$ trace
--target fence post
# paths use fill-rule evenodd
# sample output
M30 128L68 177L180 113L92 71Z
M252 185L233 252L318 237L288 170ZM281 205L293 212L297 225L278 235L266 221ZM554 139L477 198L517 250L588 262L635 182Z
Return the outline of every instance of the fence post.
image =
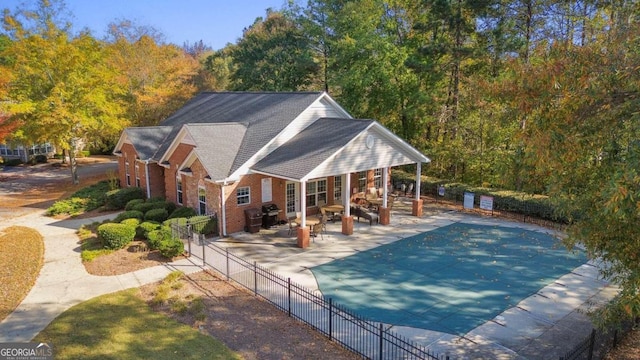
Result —
M257 295L258 292L257 287L258 287L257 282L257 263L258 262L254 261L254 295L258 296Z
M288 302L288 306L287 304L288 310L288 316L291 317L291 278L288 278L287 280L287 284L288 296L287 295Z
M226 248L226 277L228 282L230 278L229 261L229 250L230 249Z
M379 323L379 359L382 360L383 358L383 337L384 339L383 332L383 324L381 323Z
M192 238L191 226L189 223L187 226L187 231L188 247L188 251L190 257L192 254L192 250L191 246ZM179 228L179 226L176 222L176 228ZM178 236L180 236L180 232L178 230Z
M332 321L333 315L332 302L332 298L329 298L329 330L329 339L332 340L333 340L332 335Z
M595 343L595 337L596 331L597 330L593 329L592 330L590 341L589 348L588 360L592 360L593 359L593 355Z
M207 264L206 263L206 259L205 252L206 248L205 241L205 235L199 235L199 238L202 237L202 253L203 265Z

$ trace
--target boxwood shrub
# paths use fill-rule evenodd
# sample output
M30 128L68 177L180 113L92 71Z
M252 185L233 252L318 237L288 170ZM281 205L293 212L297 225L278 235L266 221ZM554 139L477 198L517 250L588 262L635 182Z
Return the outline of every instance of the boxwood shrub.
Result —
M141 223L136 227L136 236L137 238L141 238L148 239L148 236L149 232L159 229L161 226L161 224L157 222L150 221L146 221Z
M174 211L170 213L169 219L178 218L189 218L197 215L196 211L192 208L188 207L179 207L174 210Z
M144 203L146 201L143 199L133 199L126 203L124 210L128 211L130 210L134 210L134 206Z
M119 223L129 226L130 226L134 228L138 228L136 227L142 222L137 218L130 218L123 220Z
M147 235L149 247L154 250L159 249L161 243L172 238L171 230L163 226L155 230L149 231Z
M98 238L104 247L110 249L119 249L124 247L134 239L135 235L135 228L126 224L114 223L106 223L99 226L97 230Z
M217 219L207 216L202 215L200 216L195 216L188 219L188 223L192 225L192 230L197 233L207 235L216 233L217 229Z
M161 255L167 258L172 258L180 255L184 253L184 245L182 241L178 239L170 238L160 242L159 250Z
M168 219L168 213L166 209L162 208L158 208L156 209L152 209L146 212L144 216L144 220L147 221L154 221L160 223Z
M129 187L110 191L106 193L105 206L108 210L115 210L124 209L128 202L134 199L145 199L145 194L143 189L135 187Z
M125 211L117 215L115 219L114 218L114 222L119 223L127 219L133 218L137 219L141 221L144 219L144 215L142 212L134 210L129 210L131 211Z

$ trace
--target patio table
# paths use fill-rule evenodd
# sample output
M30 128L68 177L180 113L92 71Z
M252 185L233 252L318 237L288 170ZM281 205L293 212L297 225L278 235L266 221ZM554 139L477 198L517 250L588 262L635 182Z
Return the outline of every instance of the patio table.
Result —
M310 230L311 232L313 227L313 226L320 223L321 219L315 216L309 216L305 218L306 225L309 226ZM302 219L301 218L297 218L293 221L300 226L301 226L302 222Z

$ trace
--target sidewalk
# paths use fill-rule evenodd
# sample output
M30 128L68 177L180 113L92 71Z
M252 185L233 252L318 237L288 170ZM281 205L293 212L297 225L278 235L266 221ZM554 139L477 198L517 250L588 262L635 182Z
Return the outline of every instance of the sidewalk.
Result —
M115 276L95 276L87 273L81 261L79 241L75 231L83 224L106 220L110 215L86 219L60 221L44 216L44 211L40 211L3 220L0 229L12 226L23 226L35 229L43 236L45 249L43 266L34 286L16 310L0 323L0 342L29 342L55 318L70 307L97 296L140 286L161 280L171 272L177 270L190 273L202 270L201 263L194 263L191 258Z

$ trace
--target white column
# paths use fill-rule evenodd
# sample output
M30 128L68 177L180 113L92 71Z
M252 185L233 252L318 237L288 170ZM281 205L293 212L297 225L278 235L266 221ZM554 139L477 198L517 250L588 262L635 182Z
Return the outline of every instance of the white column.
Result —
M421 184L420 186L421 174L421 163L419 162L417 163L416 180L416 184L414 192L415 194L415 199L418 200L420 199L420 190Z
M300 202L301 210L300 208L301 214L301 227L304 228L306 227L306 181L301 181L300 184L300 195L301 197Z
M383 200L382 207L387 208L388 206L387 200L388 194L388 174L389 168L385 167L384 167L382 171L383 171L382 177L383 187Z
M350 207L351 187L351 183L350 181L351 177L349 172L345 176L345 186L343 198L344 211L344 215L347 217L351 215L350 212Z
M150 184L149 165L149 160L145 160L144 165L145 163L145 176L147 199L150 199L151 197Z

